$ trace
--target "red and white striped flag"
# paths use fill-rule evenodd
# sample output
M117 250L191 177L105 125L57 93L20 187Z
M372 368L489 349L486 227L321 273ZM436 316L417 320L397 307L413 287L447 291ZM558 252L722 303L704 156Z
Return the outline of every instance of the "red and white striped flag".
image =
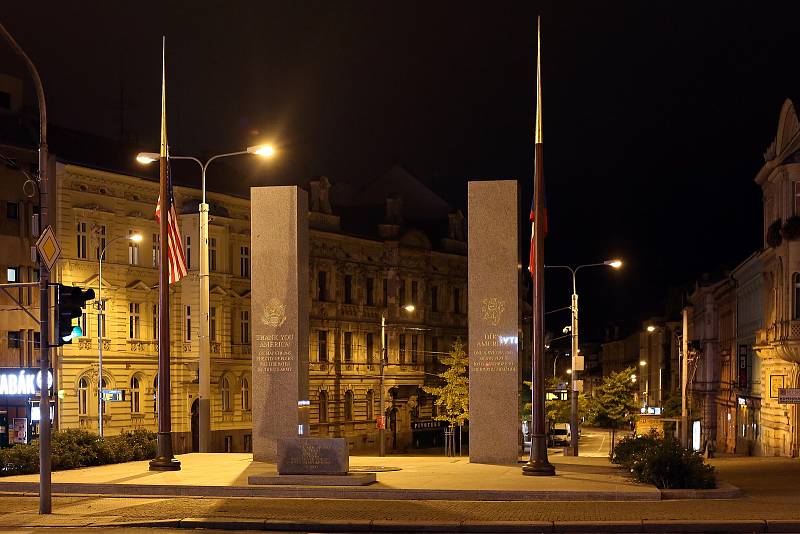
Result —
M172 284L177 282L187 274L187 270L186 261L182 245L181 235L179 231L175 206L171 175L169 163L167 163L167 184L168 206L168 217L167 221L168 239L169 277L169 283ZM156 220L160 222L161 208L161 200L159 196L155 212Z

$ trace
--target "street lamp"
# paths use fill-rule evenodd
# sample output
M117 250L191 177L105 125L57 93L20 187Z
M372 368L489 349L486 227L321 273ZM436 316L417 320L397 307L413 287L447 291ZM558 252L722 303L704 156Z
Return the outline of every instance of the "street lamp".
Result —
M107 242L98 255L98 261L99 265L98 274L97 311L98 333L98 432L100 437L103 437L104 432L103 427L103 354L102 350L103 346L104 322L104 304L102 300L102 265L105 252L112 243L121 239L127 239L132 242L138 243L142 241L142 234L137 233L126 236L119 236L114 238Z
M276 150L272 145L264 144L249 147L242 151L218 154L209 158L204 162L194 156L169 156L169 160L189 160L198 164L201 169L202 187L202 201L199 206L200 222L199 226L200 262L199 269L200 291L200 329L199 336L200 340L199 361L199 391L198 416L199 452L210 452L211 423L210 348L210 339L208 335L209 323L209 278L208 219L209 207L206 201L206 172L210 163L217 159L240 155L251 154L266 158L271 158L276 154ZM159 160L159 153L142 152L136 156L136 160L143 164L149 164Z
M386 427L384 382L385 378L385 366L387 362L386 326L385 311L381 316L381 352L380 375L380 387L379 396L380 394L379 408L381 420L381 424L379 430L379 456L385 457L385 433ZM407 304L401 308L410 313L415 310L414 304Z
M623 263L621 259L611 259L599 263L585 264L574 267L563 265L546 265L545 268L560 268L569 270L572 276L572 289L573 287L571 306L570 305L572 320L571 328L572 348L572 368L576 371L582 370L582 366L578 365L579 348L578 327L578 297L576 287L576 274L582 268L606 266L616 269L622 268ZM576 378L576 373L571 373L571 406L570 423L571 433L570 442L571 454L578 457L578 396Z
M553 364L553 375L554 379L556 376L556 367L557 361L559 357L569 355L566 353L556 353Z

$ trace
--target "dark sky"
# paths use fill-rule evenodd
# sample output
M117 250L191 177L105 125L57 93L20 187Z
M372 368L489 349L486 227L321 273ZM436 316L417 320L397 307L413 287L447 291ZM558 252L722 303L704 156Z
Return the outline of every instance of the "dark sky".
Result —
M270 163L238 162L254 181L232 186L241 192L251 185L302 180L324 173L335 182L366 180L400 162L457 206L463 206L468 179L518 178L523 185L522 211L528 210L533 169L532 131L535 95L535 17L543 15L544 143L550 229L545 262L579 264L621 255L627 262L622 272L584 271L579 280L583 331L595 333L606 319L642 319L658 313L669 286L693 281L703 273L735 265L760 246L762 229L760 192L752 180L775 133L783 99L800 94L797 43L800 9L760 2L522 2L230 1L158 2L136 1L27 2L14 0L0 6L0 19L36 61L44 81L51 122L108 136L130 135L155 149L158 135L161 34L167 35L169 132L174 154L232 151L262 140L275 140L282 156ZM568 277L554 274L548 278L548 308L569 304ZM4 51L0 59L10 72L19 68ZM221 191L229 186L211 172L211 186Z

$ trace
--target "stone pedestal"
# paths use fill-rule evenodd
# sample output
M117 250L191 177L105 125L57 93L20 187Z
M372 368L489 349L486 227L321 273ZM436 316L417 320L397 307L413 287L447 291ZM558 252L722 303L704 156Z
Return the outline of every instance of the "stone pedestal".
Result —
M344 438L285 438L278 440L278 451L277 470L280 475L347 475L349 468L349 452L347 442Z
M470 461L474 463L503 464L514 464L518 461L520 424L518 404L520 373L518 354L518 301L519 297L518 212L517 181L476 181L468 183L468 271L469 359Z
M251 298L253 405L252 411L254 461L277 462L278 440L308 433L307 423L301 430L303 419L297 402L308 398L308 264L308 204L307 193L295 186L280 187L251 187Z

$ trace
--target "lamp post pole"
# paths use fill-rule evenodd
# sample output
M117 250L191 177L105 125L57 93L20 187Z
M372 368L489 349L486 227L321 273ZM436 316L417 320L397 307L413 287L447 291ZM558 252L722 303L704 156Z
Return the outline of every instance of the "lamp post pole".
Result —
M571 406L570 415L570 455L579 456L579 444L578 397L576 373L583 370L583 365L579 365L579 345L578 316L579 312L576 279L577 272L582 268L608 266L616 269L622 266L621 260L608 260L603 262L580 265L574 268L566 265L547 265L546 268L560 268L569 270L572 276L571 315L571 344L572 372L570 376L570 402Z
M209 206L206 202L206 171L211 162L221 158L249 154L254 154L271 158L275 152L274 148L269 145L256 145L240 151L218 154L209 158L204 162L194 156L179 156L169 155L169 160L188 160L197 163L201 170L201 179L202 201L199 206L199 243L200 247L199 258L199 287L200 317L199 333L200 343L199 347L198 392L198 422L199 452L210 452L211 446L211 373L209 325L209 238L208 234L209 214ZM157 160L157 155L152 153L141 153L136 157L140 163L150 163Z
M385 457L385 428L386 424L385 411L385 406L384 381L385 377L386 351L385 326L386 326L385 318L385 314L382 314L381 319L381 351L380 374L380 397L379 406L381 421L381 425L379 429L379 438L380 442L379 447L379 457Z

